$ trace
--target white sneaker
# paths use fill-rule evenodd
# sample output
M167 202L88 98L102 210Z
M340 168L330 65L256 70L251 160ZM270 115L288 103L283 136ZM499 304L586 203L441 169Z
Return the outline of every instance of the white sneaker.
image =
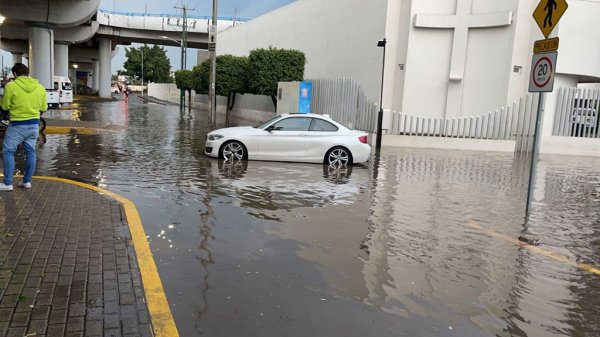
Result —
M13 186L11 185L5 185L4 183L0 183L0 191L11 191L13 190Z
M31 186L31 182L25 183L22 181L20 181L17 185L18 187L27 189L31 189L32 185Z

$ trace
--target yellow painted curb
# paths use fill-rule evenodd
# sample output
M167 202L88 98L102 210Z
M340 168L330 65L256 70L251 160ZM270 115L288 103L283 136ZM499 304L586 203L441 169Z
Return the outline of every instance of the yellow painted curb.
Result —
M116 193L91 185L67 179L53 177L39 176L34 176L35 179L40 179L61 182L85 188L113 198L122 204L124 208L139 266L144 290L154 332L154 336L159 337L178 337L179 335L157 270L138 211L134 203L128 199Z
M594 274L600 275L600 269L599 269L587 264L578 262L572 259L547 249L545 249L525 243L507 235L499 233L484 227L477 221L469 217L466 219L469 226L482 232L491 237L497 238L502 240L522 247L531 251L555 260L565 264L567 264Z
M48 134L69 134L73 133L85 135L90 135L97 134L100 130L86 127L72 126L64 126L66 127L58 126L47 126L43 133ZM109 130L101 130L103 131L111 131Z

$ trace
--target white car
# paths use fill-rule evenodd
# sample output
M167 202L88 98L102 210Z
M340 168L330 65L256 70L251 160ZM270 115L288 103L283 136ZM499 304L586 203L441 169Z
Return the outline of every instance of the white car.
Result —
M220 129L211 132L206 136L205 151L206 156L225 159L279 161L322 163L339 166L367 162L370 156L371 148L368 143L367 133L349 129L331 119L328 115L308 114L286 114L277 116L272 119L257 126L235 127Z

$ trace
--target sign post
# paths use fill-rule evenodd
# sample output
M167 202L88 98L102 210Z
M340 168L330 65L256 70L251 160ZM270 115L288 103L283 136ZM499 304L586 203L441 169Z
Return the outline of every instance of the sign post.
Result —
M541 122L544 110L545 98L545 92L551 92L553 91L559 42L559 37L548 39L548 37L558 23L568 7L568 5L565 0L541 0L533 13L533 17L540 29L546 39L537 41L534 44L529 87L529 92L538 92L539 96L535 127L534 136L534 142L531 157L531 162L526 206L525 223L529 221L533 191L535 182L535 176L539 154Z

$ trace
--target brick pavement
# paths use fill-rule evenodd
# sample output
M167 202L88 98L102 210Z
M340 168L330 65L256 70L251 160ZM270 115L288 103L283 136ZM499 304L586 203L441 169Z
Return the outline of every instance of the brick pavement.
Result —
M134 249L122 206L115 200L94 191L60 182L35 179L31 190L16 189L12 192L0 192L0 336L50 336L152 336L152 329Z

